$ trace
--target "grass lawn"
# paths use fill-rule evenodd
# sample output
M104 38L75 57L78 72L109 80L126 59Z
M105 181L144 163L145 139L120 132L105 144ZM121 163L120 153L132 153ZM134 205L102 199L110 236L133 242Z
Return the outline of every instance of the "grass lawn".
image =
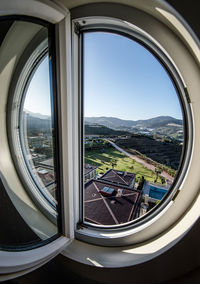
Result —
M108 170L112 168L112 164L114 160L115 161L115 165L113 168L117 170L131 172L135 173L137 177L141 177L144 176L144 177L147 181L154 182L156 176L155 172L152 171L146 168L141 164L126 156L122 153L116 150L115 148L111 147L112 148L107 148L106 147L105 152L101 152L98 150L89 151L85 151L85 163L86 163L98 166L97 170L98 174L102 174L106 172ZM159 177L157 183L161 183L161 181Z

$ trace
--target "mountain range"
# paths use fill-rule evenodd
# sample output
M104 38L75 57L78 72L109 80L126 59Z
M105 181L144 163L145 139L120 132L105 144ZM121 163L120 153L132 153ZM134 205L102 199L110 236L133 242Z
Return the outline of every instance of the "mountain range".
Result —
M114 117L85 117L85 123L88 124L96 124L103 125L107 127L116 129L117 128L121 128L125 127L132 128L156 128L168 125L173 124L176 126L182 127L183 123L183 121L169 116L159 116L154 118L143 120L135 120L137 121L131 120L125 120Z
M132 121L134 120L125 120L114 117L85 117L84 119L85 129L88 134L102 134L99 132L103 132L102 135L120 135L124 134L133 133L138 133L148 135L152 135L156 134L161 136L165 136L179 140L183 142L183 121L169 116L160 116L149 119ZM27 127L29 131L35 131L39 130L45 132L51 132L52 122L50 116L37 113L33 113L29 111L25 110L27 122ZM115 134L113 130L118 131Z
M40 113L36 113L29 111L25 109L24 108L24 113L28 114L29 116L41 119L49 119L50 121L51 117L50 115L45 115Z
M51 134L53 125L53 122L51 121L51 117L47 115L43 115L39 113L34 113L25 110L23 113L24 117L26 121L27 134L30 136L31 135L36 135L40 132L42 132Z
M85 125L91 126L100 125L116 130L120 130L127 131L131 133L138 133L150 135L156 134L162 136L168 136L179 140L183 140L183 122L181 119L177 119L169 116L159 116L150 119L142 120L125 120L114 117L86 117L84 118L85 122Z

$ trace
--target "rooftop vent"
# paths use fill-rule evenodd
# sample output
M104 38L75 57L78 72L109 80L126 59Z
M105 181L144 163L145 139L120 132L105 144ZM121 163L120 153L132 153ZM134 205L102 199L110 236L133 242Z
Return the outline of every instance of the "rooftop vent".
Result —
M120 197L122 196L123 190L122 189L118 189L118 192L117 196Z

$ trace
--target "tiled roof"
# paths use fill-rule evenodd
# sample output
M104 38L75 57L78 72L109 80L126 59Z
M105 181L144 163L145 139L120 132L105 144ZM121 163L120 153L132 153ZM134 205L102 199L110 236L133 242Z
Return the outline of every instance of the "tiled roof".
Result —
M120 171L112 169L111 169L105 173L101 178L101 180L103 180L118 184L128 186L130 186L132 182L136 175L133 173Z
M84 203L84 211L85 221L98 224L105 225L114 225L128 222L134 219L138 204L140 195L141 193L136 190L130 189L127 187L114 184L108 183L102 180L92 180L85 184ZM109 187L114 188L115 192L113 196L104 196L99 192L105 187ZM119 194L119 190L122 191L122 195Z

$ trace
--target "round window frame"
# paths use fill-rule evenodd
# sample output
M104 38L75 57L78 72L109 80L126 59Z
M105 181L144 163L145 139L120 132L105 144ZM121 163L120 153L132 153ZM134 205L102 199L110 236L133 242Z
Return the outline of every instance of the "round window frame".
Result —
M18 21L29 21L33 23L43 25L39 33L37 33L30 44L26 48L18 63L10 86L7 108L7 130L12 158L19 177L26 191L42 213L54 224L57 225L57 218L58 214L56 209L56 203L44 192L33 173L29 162L26 157L25 147L22 136L23 128L22 108L24 104L24 101L29 84L41 62L48 53L48 40L49 42L48 33L48 26L50 29L50 24L44 21L28 17L20 18L14 16L14 20Z
M197 186L199 179L199 175L195 176L194 184L195 190L192 191L192 197L185 206L186 212L181 217L177 216L176 220L171 223L171 228L168 223L168 226L165 231L155 232L154 237L150 236L144 244L142 239L133 239L128 243L132 245L125 248L124 247L106 248L99 246L99 247L75 240L73 240L63 252L63 254L77 261L91 265L109 267L118 267L134 265L151 259L159 255L177 243L187 232L198 218L199 214L199 207L200 201L198 197ZM127 0L126 2L128 11L133 12L134 16L134 10L140 10L157 20L159 25L166 26L176 35L179 34L180 40L187 50L187 54L191 52L190 56L194 66L195 56L195 49L197 46L195 40L193 41L194 45L193 46L189 44L184 36L185 23L178 16L177 18L184 31L177 32L175 26L170 24L170 20L163 17L156 14L154 10L154 4L152 3L145 8L141 1L133 3ZM60 34L66 39L66 30L69 31L65 24L69 22L69 17L62 26L62 30L60 30ZM176 15L165 2L157 3L153 2L162 8L163 7L167 6L166 10L172 11L172 15ZM81 15L85 17L88 12L85 13L85 6L77 8L83 9ZM60 70L66 70L63 66L66 62L62 62L60 57L60 63L61 67ZM66 93L62 92L64 88L66 91L66 86L61 88L61 97L66 96ZM127 14L124 10L123 5L119 5L122 13ZM129 23L133 22L127 15L126 19ZM175 202L180 199L181 191L175 200ZM69 210L73 220L73 213L76 219L76 214ZM115 6L111 11L113 16L115 14ZM194 153L192 153L191 162L195 159ZM67 216L65 216L65 224L68 224ZM101 17L101 12L97 6L98 13ZM73 209L74 203L70 204L72 211ZM28 10L29 14L33 14L32 10ZM67 53L60 47L64 55ZM83 4L87 4L86 1L82 1L81 5ZM104 9L104 14L106 14L108 10ZM45 16L47 10L43 10ZM193 119L197 122L197 116ZM112 235L106 237L112 239ZM122 242L121 245L122 246L127 244ZM200 102L197 102L197 107L200 103ZM20 9L17 13L21 13ZM63 42L60 37L60 42ZM64 71L64 77L66 75ZM196 145L195 148L199 148Z
M94 30L105 30L118 33L126 34L126 36L134 38L134 32L140 33L143 37L139 39L139 43L145 43L154 55L161 63L164 67L174 85L180 99L181 96L181 105L185 122L185 137L184 141L188 141L184 150L184 154L181 162L182 164L173 186L170 190L170 196L162 202L162 208L160 205L155 207L155 215L153 216L151 211L148 216L145 215L136 222L123 224L119 227L99 226L83 223L83 218L82 209L80 205L78 218L76 211L75 216L77 223L77 227L75 231L75 236L78 240L83 241L89 244L98 245L108 247L131 245L145 241L149 238L145 237L138 237L138 234L147 229L159 220L169 209L173 205L175 200L181 191L180 189L183 184L189 168L191 160L193 148L193 131L194 127L193 122L193 116L187 88L185 83L177 66L164 47L152 36L136 25L113 16L101 16L101 12L97 12L98 16L91 16L91 10L88 9L88 16L86 7L81 11L82 6L77 8L80 13L76 11L74 18L72 13L73 26L74 32L72 50L73 57L77 55L77 38L81 31ZM74 85L75 85L74 89L78 89L77 84L81 85L81 80L75 78L77 73L81 78L81 73L75 68L73 75ZM82 102L79 102L80 122L82 117L81 110ZM158 231L162 233L170 228L167 226ZM81 195L81 206L83 203L82 193L77 194L76 199ZM77 166L79 169L80 177L82 174L82 166ZM82 153L81 145L79 145L79 153ZM81 87L79 87L79 97L81 92ZM147 39L151 44L146 44ZM82 182L79 188L83 188ZM79 16L83 10L83 15ZM157 208L160 208L159 212L157 212ZM80 51L78 56L81 58ZM156 232L153 237L158 235ZM98 3L94 6L98 7ZM73 58L74 62L77 61Z
M30 219L34 218L32 224L37 231L40 227L40 225L44 226L47 233L53 227L58 227L50 220L53 216L45 216L43 210L39 210L39 204L34 205L36 203L26 192L24 186L21 181L13 160L14 153L11 152L8 129L8 122L10 118L9 108L8 93L9 90L5 89L2 95L1 102L2 113L1 120L1 130L3 135L1 153L1 176L6 190L10 198L18 211L23 217L28 224ZM69 238L62 236L53 241L52 239L50 244L43 243L43 247L37 247L29 246L26 251L0 251L0 273L1 271L0 281L8 280L25 274L43 265L61 252L69 242ZM1 19L5 20L9 19L22 18L30 19L30 21L45 22L52 25L53 24L60 25L68 16L69 11L65 7L48 0L44 2L42 1L30 1L27 6L27 0L17 0L17 4L15 0L2 0L0 10ZM27 212L22 203L17 203L17 199L15 197L15 193L21 199L25 197L26 201L32 206L34 210L33 215L22 215ZM8 71L8 80L10 80L14 68ZM16 50L19 50L20 54L22 49L20 47ZM39 221L39 225L36 223Z
M32 70L30 70L30 74L25 85L24 91L22 91L22 95L19 110L19 132L20 132L19 136L20 140L21 150L23 154L24 160L29 171L31 177L34 182L41 193L47 200L51 205L54 208L56 208L56 200L44 189L47 187L40 185L40 184L33 172L30 164L27 158L26 151L26 149L23 137L24 137L23 124L23 114L24 102L26 98L26 93L28 89L30 83L36 72L43 60L48 57L48 47L46 47L38 56L35 60L34 64L33 62Z
M192 124L192 116L189 104L187 100L186 94L186 90L184 86L184 83L181 78L175 67L168 57L159 47L152 39L150 39L144 34L136 28L131 30L124 28L120 25L115 24L105 25L106 20L104 17L104 24L96 24L98 23L91 24L89 18L89 26L86 25L88 19L84 18L77 23L84 22L84 26L80 28L80 33L104 32L114 34L125 37L137 43L142 47L146 49L161 65L165 71L173 85L178 97L182 114L183 120L184 138L182 151L178 169L177 168L177 173L172 184L167 193L159 203L159 204L153 207L150 211L143 215L129 222L123 224L115 225L99 225L94 224L84 221L82 221L83 226L92 228L109 230L109 231L125 229L128 227L134 228L133 227L139 226L153 219L156 215L161 213L161 211L165 209L178 193L178 190L186 172L183 172L183 168L188 166L191 153L192 130L190 134L188 132L189 124L193 129ZM83 157L82 164L82 168L84 164L84 151L81 149L82 152L81 157ZM81 135L80 141L83 141L83 136ZM83 87L83 82L79 84ZM82 44L81 42L80 46L81 48ZM80 62L83 62L82 58ZM83 130L80 132L83 133ZM81 190L84 191L84 188Z

